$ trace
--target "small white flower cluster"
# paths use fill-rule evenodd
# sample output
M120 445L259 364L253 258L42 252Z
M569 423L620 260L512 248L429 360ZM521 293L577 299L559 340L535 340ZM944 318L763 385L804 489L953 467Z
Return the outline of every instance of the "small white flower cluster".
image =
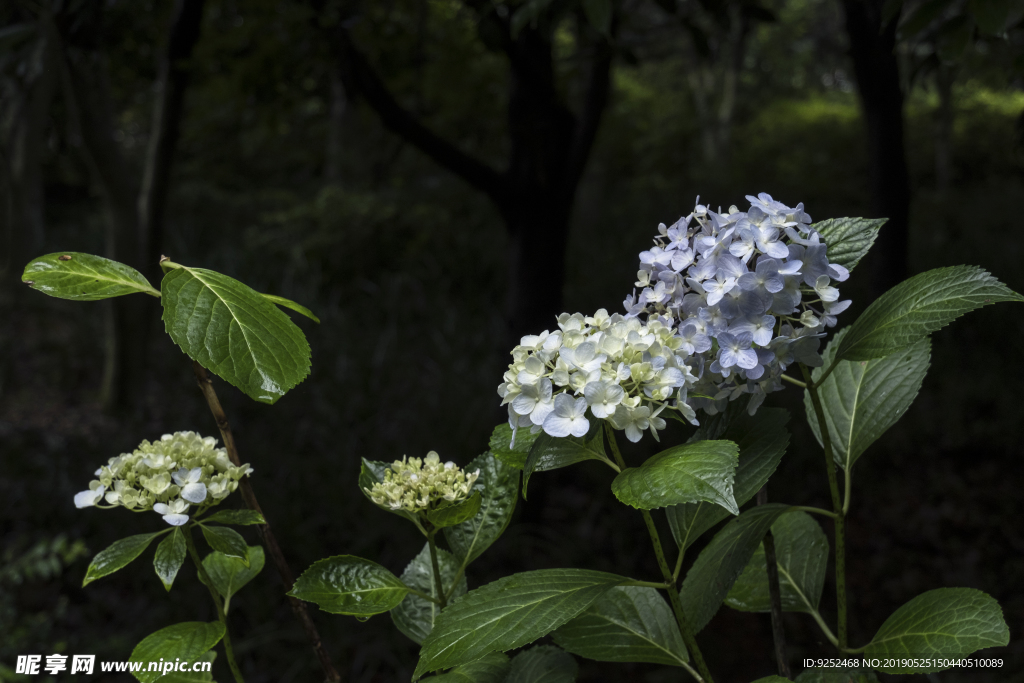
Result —
M90 482L89 489L75 495L74 501L78 509L93 506L107 508L122 506L134 511L155 510L169 525L178 526L187 523L190 504L200 505L200 509L217 504L237 488L240 478L254 471L246 464L236 467L231 462L224 448L215 448L217 440L189 431L163 435L157 442L143 441L134 452L112 458L94 473L97 478Z
M587 409L595 418L605 419L636 443L648 427L656 439L666 423L659 415L668 407L696 425L696 409L714 414L743 394L752 394L748 409L753 414L769 392L782 389L781 374L791 362L820 366L819 340L851 301L841 301L832 281L845 281L849 274L844 266L828 263L826 246L800 203L793 209L764 194L747 197L752 206L746 211L715 212L698 203L693 212L670 227L661 224L652 248L641 253L637 284L642 290L625 299L626 316L599 311L592 317L564 313L558 317L559 331L526 336L512 352L513 361L498 388L514 431L527 426L555 437L588 433Z
M413 513L419 513L466 499L479 475L479 470L468 474L451 461L442 464L437 453L431 450L424 458L405 458L394 461L384 474L385 482L375 482L367 492L373 502L379 506L389 510L402 510Z
M644 290L625 299L627 316L643 315L671 321L677 335L692 349L695 357L689 360L699 378L690 392L689 406L712 413L722 410L727 402L745 393L752 394L748 410L753 414L769 392L782 389L781 374L794 361L817 367L822 362L818 350L825 328L836 325L836 316L850 306L851 301L839 301L839 291L831 283L845 281L850 274L844 266L828 263L826 246L800 203L793 209L763 193L746 197L752 206L743 213L733 206L726 212L715 212L698 203L693 212L670 227L660 224L654 247L641 253L637 284Z
M686 403L687 388L697 381L685 359L692 353L666 320L651 316L646 323L601 309L592 317L564 313L558 317L559 331L524 337L512 353L514 359L497 390L504 405L508 405L510 423L514 430L528 426L556 437L585 435L591 426L585 415L588 408L594 417L609 420L616 429L623 430L631 441L639 441L644 430L649 428L655 437L666 424L660 414L673 399L690 418L694 417Z

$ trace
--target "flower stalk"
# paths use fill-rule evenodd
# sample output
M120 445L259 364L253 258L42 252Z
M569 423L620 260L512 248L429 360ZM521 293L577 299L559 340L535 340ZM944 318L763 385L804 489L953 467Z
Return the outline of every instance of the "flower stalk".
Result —
M223 643L228 664L236 683L244 683L244 679L235 659L226 616L221 599L204 567L193 540L190 528L196 523L192 522L186 529L184 535L188 552L197 569L200 579L208 588L216 610L218 618L224 627Z

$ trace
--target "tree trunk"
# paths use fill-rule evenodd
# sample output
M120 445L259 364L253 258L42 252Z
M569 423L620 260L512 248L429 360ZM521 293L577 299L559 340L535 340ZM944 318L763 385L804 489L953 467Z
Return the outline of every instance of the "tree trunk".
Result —
M888 217L888 222L881 232L874 248L867 258L873 292L877 296L908 277L909 216L911 193L904 144L903 96L895 50L896 19L883 29L881 25L882 0L843 0L850 49L866 128L872 217Z

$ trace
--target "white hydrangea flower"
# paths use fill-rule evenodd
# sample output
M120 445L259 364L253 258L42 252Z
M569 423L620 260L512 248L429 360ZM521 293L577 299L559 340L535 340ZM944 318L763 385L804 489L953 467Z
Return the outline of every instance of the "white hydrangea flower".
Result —
M74 500L77 507L124 507L137 511L154 510L170 525L179 526L188 522L190 505L198 505L200 511L217 504L237 488L240 479L253 471L249 465L233 466L224 448L216 448L217 440L211 437L203 437L193 432L178 432L164 435L156 442L143 441L134 452L111 458L106 465L97 470L88 490L76 494Z
M747 197L751 207L743 213L733 205L725 212L715 212L697 202L693 212L669 227L661 223L651 248L640 252L636 289L624 302L625 315L607 313L603 308L592 316L564 313L558 317L558 331L523 337L497 391L508 407L514 442L517 428L529 426L553 436L578 435L587 419L576 407L584 401L591 416L605 420L637 442L647 428L655 436L666 425L661 412L674 410L683 419L697 425L696 412L719 413L728 402L749 393L748 411L754 413L768 393L782 389L781 374L792 362L821 366L820 340L851 302L841 301L835 283L848 279L848 269L828 262L827 248L801 203L792 208L763 193Z
M479 476L479 470L467 473L450 461L442 464L437 453L431 450L424 459L404 457L393 462L385 472L383 482L375 482L371 489L366 490L372 501L379 506L389 510L398 511L402 510L417 514L468 498L474 484Z

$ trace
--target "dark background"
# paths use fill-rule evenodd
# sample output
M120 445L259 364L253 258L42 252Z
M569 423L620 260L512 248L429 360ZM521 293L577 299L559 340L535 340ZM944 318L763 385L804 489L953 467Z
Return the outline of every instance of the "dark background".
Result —
M762 190L791 205L803 201L812 217L889 216L881 242L841 290L855 302L839 324L849 324L880 292L909 275L938 266L976 263L1023 292L1021 209L1024 198L1021 2L886 3L857 0L615 0L605 25L600 3L563 0L498 3L449 0L387 0L359 3L212 0L68 2L23 1L0 6L0 560L0 680L12 680L16 654L93 653L101 660L126 659L140 638L174 622L214 618L205 591L186 567L168 600L150 567L151 552L117 574L80 589L88 558L119 537L161 529L157 516L73 508L72 499L105 460L170 430L218 435L185 357L161 330L158 302L144 295L88 304L47 298L20 285L21 268L34 256L61 250L108 254L158 279L157 257L217 270L311 307L323 323L298 319L313 348L312 375L274 406L260 405L215 379L257 493L295 571L333 553L366 555L399 574L422 545L414 529L372 506L356 489L359 459L391 460L432 450L463 464L481 452L501 415L495 390L517 336L553 326L558 311L618 311L656 226L690 212L695 199L724 208ZM934 336L931 372L911 409L856 467L848 545L851 643L864 644L893 609L925 590L946 586L978 587L1000 600L1012 634L1001 671L945 672L919 681L1024 681L1024 528L1020 514L1023 342L1020 306L1003 304L970 314ZM471 588L513 571L564 566L597 568L649 579L658 573L639 519L609 496L609 471L589 463L537 476L506 535L469 570ZM232 601L231 624L243 671L250 682L319 680L318 669L270 566ZM347 681L409 680L417 650L383 615L367 621L315 613L325 644ZM699 638L717 680L743 682L774 672L769 617L723 608ZM790 388L767 401L791 409L792 444L769 490L773 501L829 507L822 457L806 427L799 392ZM581 663L581 681L668 681L684 673L639 665ZM808 616L786 615L791 661L831 651ZM825 618L835 623L831 580L821 601ZM645 444L626 453L635 462L652 448Z

